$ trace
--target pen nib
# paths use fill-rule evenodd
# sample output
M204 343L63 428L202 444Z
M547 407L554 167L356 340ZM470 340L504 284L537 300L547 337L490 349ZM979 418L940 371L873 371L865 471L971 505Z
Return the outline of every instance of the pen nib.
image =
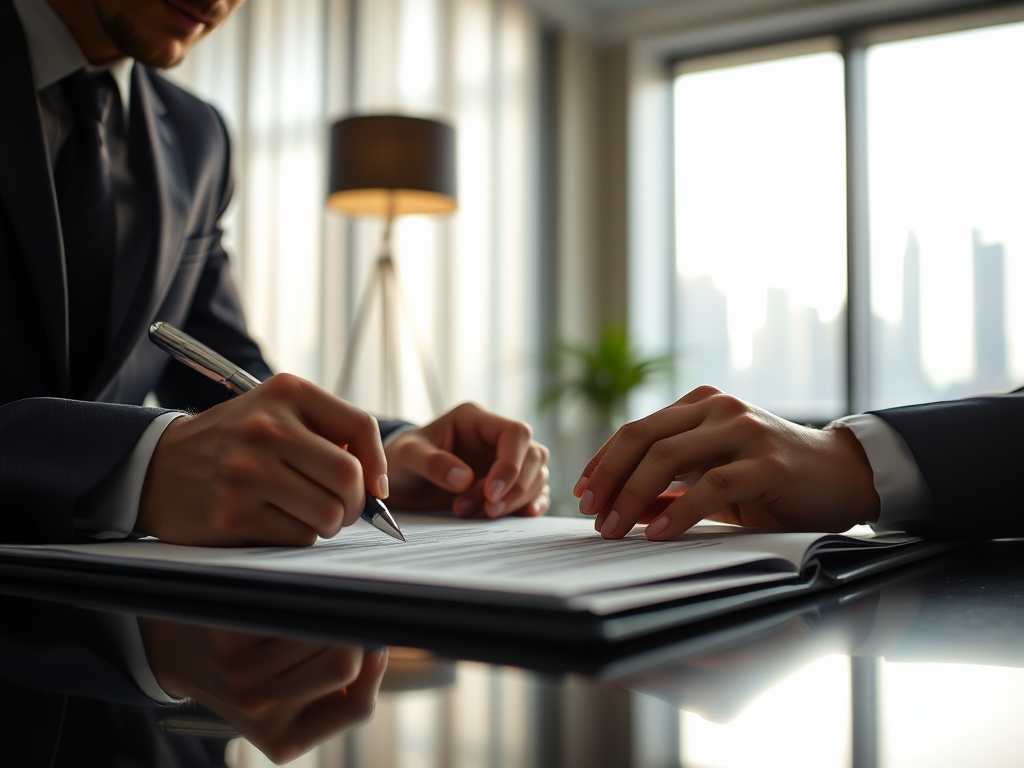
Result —
M399 526L391 514L378 499L377 501L379 508L375 511L370 522L374 527L400 541L407 542Z

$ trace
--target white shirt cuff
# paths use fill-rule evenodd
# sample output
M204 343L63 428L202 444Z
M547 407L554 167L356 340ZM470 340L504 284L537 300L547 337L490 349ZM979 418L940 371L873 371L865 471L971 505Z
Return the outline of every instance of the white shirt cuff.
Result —
M104 625L106 637L113 643L127 667L135 683L147 697L160 704L180 704L185 699L176 699L165 692L158 683L147 659L137 619L134 615L108 612L96 612L96 616Z
M907 443L883 418L870 414L860 414L842 418L832 423L850 429L861 443L873 472L873 483L880 500L880 519L871 526L878 532L902 531L927 526L931 519L932 501L930 491Z
M132 534L137 519L142 490L149 464L157 444L167 426L174 420L186 414L178 412L172 412L159 415L145 430L133 449L91 495L87 507L79 510L74 519L76 531L81 535L95 540L124 539Z

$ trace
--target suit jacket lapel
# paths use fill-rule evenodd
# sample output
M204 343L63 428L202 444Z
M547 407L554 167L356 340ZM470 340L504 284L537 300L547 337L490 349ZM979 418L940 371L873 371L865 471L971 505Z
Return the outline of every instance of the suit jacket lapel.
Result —
M135 171L145 176L136 181L149 187L154 202L152 237L141 279L135 286L115 283L115 291L131 291L131 304L126 312L124 321L114 334L107 358L91 388L90 395L95 396L104 390L148 329L174 278L180 261L186 230L189 201L185 168L178 139L165 119L166 109L143 66L137 64L133 69L132 86L131 133L140 128L144 133L143 145L148 145L148 158L134 166ZM143 122L141 126L135 125L136 120Z
M0 91L4 96L4 115L0 122L0 198L10 214L43 316L52 359L58 375L61 394L69 393L68 323L66 278L63 249L55 195L27 46L19 19L10 0L0 0Z

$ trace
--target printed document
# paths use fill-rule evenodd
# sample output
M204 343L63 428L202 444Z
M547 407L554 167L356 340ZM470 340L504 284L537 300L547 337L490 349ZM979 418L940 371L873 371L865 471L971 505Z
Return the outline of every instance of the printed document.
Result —
M247 548L211 548L169 545L152 539L72 545L0 546L0 555L13 554L42 562L74 563L82 567L114 565L150 573L226 575L256 582L303 584L346 591L582 611L603 615L724 590L798 579L806 563L823 551L893 547L916 540L909 537L876 536L867 528L844 536L813 533L754 532L733 526L701 524L671 542L650 542L639 528L622 540L606 541L594 530L592 520L557 518L507 518L499 520L464 520L409 513L397 515L408 542L399 543L362 522L310 548L251 547Z

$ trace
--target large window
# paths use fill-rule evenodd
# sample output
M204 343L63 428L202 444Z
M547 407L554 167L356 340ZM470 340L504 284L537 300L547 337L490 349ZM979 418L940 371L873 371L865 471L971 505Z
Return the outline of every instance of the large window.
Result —
M1024 303L1011 299L1024 295L1024 22L877 44L867 48L866 65L869 173L872 333L872 406L879 407L1010 389L1014 382L1024 382Z
M1024 380L1024 305L1011 297L1024 294L1024 22L960 20L858 31L841 36L681 62L675 82L675 341L680 391L708 382L792 419L822 422L852 410L1003 391ZM862 245L848 253L849 232L863 233Z
M845 148L843 59L834 49L706 69L707 62L693 62L676 81L677 270L681 347L677 360L684 391L707 382L779 412L806 418L827 418L843 407L844 387L841 364L844 334L843 309L846 295ZM772 50L754 53L750 58L772 56Z

